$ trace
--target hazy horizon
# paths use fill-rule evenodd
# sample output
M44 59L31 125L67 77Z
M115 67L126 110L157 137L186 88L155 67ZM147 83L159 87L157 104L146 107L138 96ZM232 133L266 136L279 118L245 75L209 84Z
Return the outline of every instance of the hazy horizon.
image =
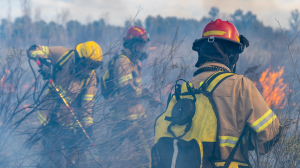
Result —
M163 17L167 17L174 16L180 18L193 19L200 20L202 17L207 16L211 7L216 7L220 9L219 17L225 20L238 9L240 9L246 12L250 11L257 16L258 20L262 21L265 26L270 26L274 28L278 28L278 24L276 18L284 28L289 28L289 22L291 11L297 9L296 6L300 7L300 1L294 0L266 0L262 1L256 0L230 0L224 1L212 0L208 1L202 0L198 1L194 0L187 0L183 2L178 0L166 0L162 1L156 0L149 1L119 0L49 0L45 1L33 0L20 0L16 1L8 0L0 0L0 19L7 18L10 14L10 18L13 20L18 17L22 16L22 4L24 1L28 1L31 7L30 14L32 18L45 20L47 22L54 21L58 22L58 17L63 11L68 13L66 20L77 20L84 24L104 17L108 24L119 26L124 26L124 21L133 18L137 13L140 8L141 10L136 18L144 21L147 16L155 16L160 15Z

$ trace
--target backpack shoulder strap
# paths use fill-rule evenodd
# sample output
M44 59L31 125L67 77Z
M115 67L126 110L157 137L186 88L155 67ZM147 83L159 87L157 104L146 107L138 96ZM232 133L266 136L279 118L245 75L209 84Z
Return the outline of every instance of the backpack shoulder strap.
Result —
M221 153L220 152L220 143L219 136L220 124L220 120L218 110L216 105L213 99L212 94L214 91L219 85L221 83L226 79L229 77L236 75L235 73L230 73L226 72L218 71L207 78L200 87L199 90L205 95L206 95L210 102L215 113L217 121L217 130L216 141L214 149L215 150L214 155L212 160L213 162L216 158L220 158ZM230 164L237 149L233 149L226 161L226 165ZM242 139L241 137L244 135L240 135L242 136L238 139ZM239 144L237 143L236 145L238 146ZM214 165L214 161L212 164Z
M220 82L221 83L226 79L231 76L236 75L235 73L230 73L226 72L218 71L207 78L200 87L200 88L198 89L207 91L211 93L219 86Z
M127 56L120 54L122 55L120 55L116 58L124 58L128 60L130 62L131 62L129 58Z
M230 153L228 157L225 162L224 166L221 167L224 168L229 168L230 165L234 158L234 156L238 148L242 141L242 137L248 132L248 126L246 125L236 144Z
M90 76L88 78L84 79L83 78L80 85L83 89L87 84L88 86L88 84L90 80L93 76L95 72L95 70L93 70L90 72Z
M109 61L108 68L109 71L112 72L114 66L117 59L120 58L124 58L128 60L130 63L130 60L127 56L123 55L116 55L112 58L113 59Z

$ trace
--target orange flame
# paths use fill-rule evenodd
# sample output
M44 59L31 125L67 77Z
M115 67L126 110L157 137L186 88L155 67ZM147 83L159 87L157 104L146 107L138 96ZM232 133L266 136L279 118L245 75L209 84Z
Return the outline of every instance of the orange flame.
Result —
M150 47L149 50L153 50L157 49L157 47Z
M3 75L0 80L0 90L2 90L6 92L6 93L10 92L14 92L14 88L12 84L6 84L5 81L7 77L5 76L7 75ZM6 72L8 72L7 70Z
M31 109L27 107L31 106L29 105L31 104L26 104L23 106L25 109L25 111L29 111Z
M25 90L27 90L30 86L29 87L29 82L26 82L26 83L22 85L22 89Z
M262 95L270 107L273 106L273 107L282 109L285 105L286 104L285 99L285 89L287 86L288 85L284 83L283 78L281 78L282 75L284 71L284 67L278 67L278 71L271 71L270 68L269 68L261 74L261 76L259 80L260 83L262 88Z

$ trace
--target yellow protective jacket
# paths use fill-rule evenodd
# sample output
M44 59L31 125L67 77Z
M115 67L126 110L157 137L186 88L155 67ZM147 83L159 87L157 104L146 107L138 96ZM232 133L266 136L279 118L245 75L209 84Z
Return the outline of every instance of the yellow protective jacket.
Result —
M128 49L124 49L121 55L119 55L115 62L113 69L114 81L115 86L118 91L113 107L115 111L117 116L121 119L125 119L134 120L144 116L145 110L140 102L140 98L142 93L142 67L135 61L129 60L131 53Z
M212 98L215 104L219 123L218 137L219 141L217 151L211 143L216 141L216 135L212 135L212 134L217 126L215 113L208 113L214 116L207 116L208 112L202 113L199 109L204 110L206 107L209 111L207 104L202 103L205 99L198 97L197 102L201 101L203 106L197 107L190 130L187 134L182 137L181 139L188 141L195 138L203 143L199 143L202 152L201 157L203 157L203 167L212 167L211 160L214 155L216 156L215 165L217 167L223 166L229 155L237 143L239 138L243 132L244 128L257 132L257 137L259 152L261 154L266 154L277 141L280 134L280 126L278 118L268 106L264 99L253 83L247 78L242 75L236 75L232 73L225 73L225 75L231 75L223 81L221 76L220 80L221 82L212 93ZM243 136L241 145L238 147L233 159L234 162L230 163L230 168L238 168L238 166L248 166L247 162L248 158L248 150L253 149L254 143L253 133L249 134L249 132ZM161 137L174 137L168 133L167 128L170 122L165 119L166 116L170 116L173 107L176 102L175 96L173 97L168 106L168 110L156 120L155 129L155 143L157 143ZM198 74L189 81L190 85L196 90L213 74L218 71L207 71ZM218 63L208 62L203 64L200 68L216 66L221 67L230 72L230 71L225 65ZM177 132L181 133L175 136L179 136L184 129L176 125L170 128L178 131ZM208 90L214 87L212 82L207 88ZM186 92L186 87L185 86L185 91L180 93ZM214 80L218 81L218 77ZM202 124L208 124L208 126Z
M29 58L36 60L40 58L46 58L51 60L52 66L56 69L54 70L55 78L55 84L61 91L69 104L74 110L75 114L83 126L90 126L93 122L92 113L94 102L94 96L96 93L96 87L97 83L96 74L94 71L83 72L87 75L77 75L74 68L75 66L74 62L75 52L74 50L68 49L60 46L50 47L38 45L37 44L30 47L27 53ZM50 100L44 103L44 107L38 113L38 119L44 124L50 120L54 120L60 124L60 125L69 127L78 126L70 112L66 109L66 105L62 103L61 99L55 91L50 88L50 92L46 94L49 96L56 96L53 101ZM49 104L52 104L51 108Z

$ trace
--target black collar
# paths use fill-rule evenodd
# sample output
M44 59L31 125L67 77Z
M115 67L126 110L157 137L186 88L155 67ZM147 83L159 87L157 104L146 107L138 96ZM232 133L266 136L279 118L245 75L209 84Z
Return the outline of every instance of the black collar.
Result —
M197 75L203 72L212 71L216 71L231 72L229 71L225 68L217 66L212 66L210 67L206 67L200 68L196 71L195 71L193 76L195 77Z

